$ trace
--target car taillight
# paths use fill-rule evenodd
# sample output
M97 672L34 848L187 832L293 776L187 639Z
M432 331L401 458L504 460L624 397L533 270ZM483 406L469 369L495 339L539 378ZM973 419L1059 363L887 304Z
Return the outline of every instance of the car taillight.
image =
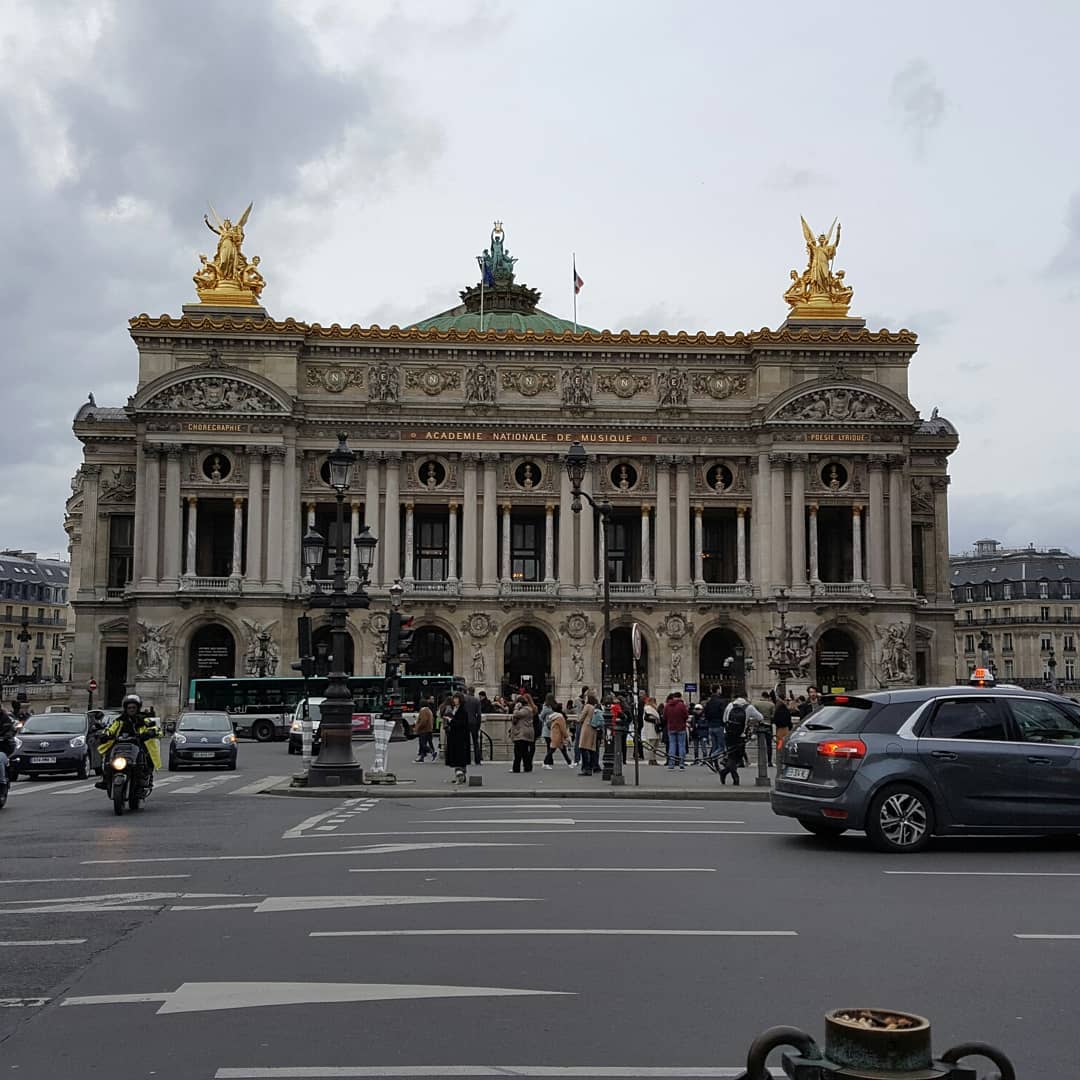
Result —
M866 744L861 740L830 740L822 742L817 745L817 755L832 758L864 758L867 752Z

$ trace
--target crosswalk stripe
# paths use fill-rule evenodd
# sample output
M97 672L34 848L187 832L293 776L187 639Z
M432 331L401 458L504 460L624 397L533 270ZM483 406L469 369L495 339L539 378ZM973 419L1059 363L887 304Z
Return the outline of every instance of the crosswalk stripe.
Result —
M257 794L264 790L288 779L288 776L268 776L239 788L228 792L229 795L248 795Z

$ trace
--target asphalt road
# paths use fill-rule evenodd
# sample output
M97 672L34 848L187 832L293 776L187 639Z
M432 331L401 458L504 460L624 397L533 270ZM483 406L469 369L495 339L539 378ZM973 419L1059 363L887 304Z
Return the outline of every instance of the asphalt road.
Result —
M922 1013L933 1019L937 1052L959 1041L988 1039L1012 1054L1021 1077L1073 1076L1080 1053L1074 992L1080 957L1080 850L1073 841L946 841L917 857L873 854L859 836L822 844L758 803L437 799L302 800L254 794L264 782L295 770L283 747L244 744L238 773L166 774L145 810L117 818L104 794L81 782L18 783L0 821L0 1072L30 1080L108 1076L114 1080L283 1080L391 1076L734 1076L754 1035L774 1023L794 1024L822 1036L821 1014L830 1007L875 1004Z

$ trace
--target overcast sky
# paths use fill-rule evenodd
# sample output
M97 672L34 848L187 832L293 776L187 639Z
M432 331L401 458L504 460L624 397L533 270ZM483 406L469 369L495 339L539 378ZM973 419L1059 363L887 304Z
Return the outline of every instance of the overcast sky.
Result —
M54 552L66 549L62 510L80 454L70 419L91 390L99 404L123 404L134 388L138 358L125 326L137 312L177 314L194 296L190 276L214 241L200 220L208 202L234 217L253 198L246 250L261 255L270 314L322 322L403 324L454 305L496 218L503 221L520 280L542 290L544 309L569 316L571 250L585 281L578 318L593 327L737 331L782 323L788 271L804 262L799 213L819 230L839 215L845 232L837 262L856 291L852 310L877 327L914 329L922 342L910 369L910 396L925 416L936 406L960 428L961 447L951 461L951 548L961 550L978 537L1080 548L1072 407L1080 382L1068 328L1080 313L1080 155L1074 111L1080 94L1080 4L1062 3L751 4L684 0L355 2L0 0L0 163L4 400L0 543Z

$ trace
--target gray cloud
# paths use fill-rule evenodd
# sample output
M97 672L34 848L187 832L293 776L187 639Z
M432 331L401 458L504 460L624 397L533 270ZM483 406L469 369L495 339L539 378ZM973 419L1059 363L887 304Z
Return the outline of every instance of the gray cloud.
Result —
M832 183L831 177L809 168L781 165L776 167L762 179L762 187L771 190L785 192L799 191L827 185Z
M101 403L122 403L134 387L137 357L125 330L128 316L144 309L155 314L194 299L190 279L197 250L211 251L214 239L200 222L209 198L222 215L236 216L252 197L257 203L248 232L256 253L258 230L277 219L284 242L275 245L275 262L331 229L327 208L348 185L378 190L404 161L419 171L439 152L439 140L400 105L393 84L371 63L347 71L326 69L307 36L285 12L263 3L193 0L181 6L128 1L88 28L85 42L76 41L85 13L80 4L35 5L29 24L13 26L3 59L13 66L7 78L23 92L4 94L0 123L0 193L7 211L0 221L0 242L6 265L0 307L4 322L8 412L19 419L0 428L0 457L7 465L0 501L5 543L54 551L65 546L60 513L81 451L70 433L71 417L91 389ZM55 33L58 51L49 64L19 53L20 30L27 53Z
M922 59L913 59L894 75L890 92L890 105L898 123L910 136L915 153L920 157L925 153L930 135L941 125L947 110L947 98L928 63Z
M1062 247L1050 261L1046 269L1046 274L1056 276L1075 276L1080 274L1080 192L1075 192L1070 199L1066 213L1066 236Z
M1061 488L1046 488L1013 494L1005 493L991 483L984 492L950 489L950 549L955 552L972 548L974 539L985 537L996 538L1011 547L1021 547L1033 543L1038 547L1076 546L1074 539L1080 532L1080 511L1072 498L1062 498Z

